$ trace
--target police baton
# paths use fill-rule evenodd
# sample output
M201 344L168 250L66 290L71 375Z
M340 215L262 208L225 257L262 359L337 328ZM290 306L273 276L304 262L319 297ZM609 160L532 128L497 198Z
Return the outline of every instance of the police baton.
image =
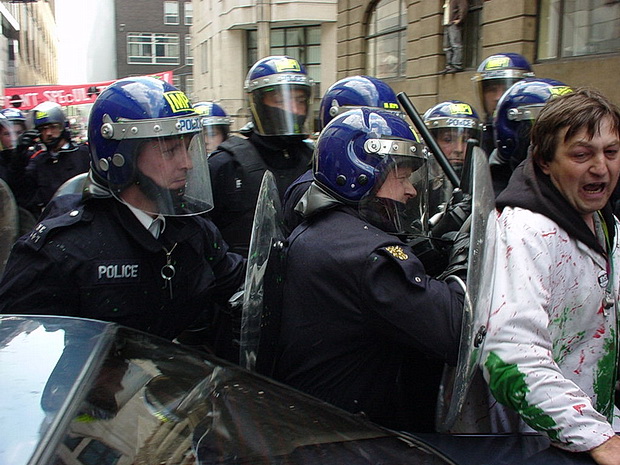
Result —
M397 98L401 106L409 117L418 131L421 135L443 170L447 177L454 187L460 187L460 180L456 172L430 132L421 117L416 110L412 102L404 92L397 93Z

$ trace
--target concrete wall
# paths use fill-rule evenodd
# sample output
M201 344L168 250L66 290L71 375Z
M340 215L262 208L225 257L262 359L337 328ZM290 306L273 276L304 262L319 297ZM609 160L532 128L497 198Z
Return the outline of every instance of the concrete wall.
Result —
M270 28L321 25L321 92L337 80L336 75L337 64L335 43L337 34L336 15L336 0L316 0L312 1L296 0L263 0L259 1L241 0L194 0L194 24L191 29L194 49L194 67L195 101L204 100L212 100L220 104L233 119L233 131L245 124L249 117L246 98L243 86L247 71L247 30L256 30L259 19L270 24ZM313 107L317 111L321 95L316 95ZM265 40L268 46L268 37L259 37L259 42Z

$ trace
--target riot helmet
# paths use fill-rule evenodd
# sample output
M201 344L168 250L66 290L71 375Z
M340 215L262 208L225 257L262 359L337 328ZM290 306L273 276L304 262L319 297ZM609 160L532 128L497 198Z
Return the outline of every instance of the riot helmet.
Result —
M287 56L271 56L262 59L255 63L249 71L245 81L245 90L248 94L254 128L259 134L267 136L307 136L306 121L308 116L312 85L304 67L295 59Z
M494 119L494 128L497 151L500 158L508 162L513 169L526 158L530 140L530 130L539 113L548 101L556 97L573 91L570 87L560 81L549 79L526 79L512 85L504 94L498 103Z
M322 131L316 143L314 170L315 184L337 201L357 207L361 218L387 232L401 234L411 234L420 233L426 223L426 207L428 150L417 138L405 120L392 112L361 107L336 116Z
M54 151L61 140L70 141L69 125L65 114L60 105L54 102L48 101L39 104L32 109L32 126L41 133L40 140L47 146L48 150Z
M332 85L325 93L322 99L319 112L321 125L320 129L324 128L334 117L351 109L357 107L366 107L387 110L397 112L401 115L400 108L396 95L389 85L377 78L368 76L354 76L341 79Z
M461 172L466 151L467 139L481 140L482 130L482 124L478 115L474 108L467 103L455 100L450 100L438 104L427 110L423 116L424 122L448 159L457 172Z
M184 216L204 213L213 207L212 195L201 119L184 93L162 80L149 77L132 77L117 81L109 86L97 97L90 114L88 131L93 179L104 187L115 197L124 203L153 215Z
M231 121L227 114L221 106L213 102L199 102L194 105L194 109L200 114L204 133L207 153L213 152L218 146L221 143L227 139L229 134Z
M501 95L513 84L525 78L534 77L534 73L528 61L522 55L515 53L503 53L490 56L481 62L473 79L478 83L477 89L482 107L489 119L491 118Z

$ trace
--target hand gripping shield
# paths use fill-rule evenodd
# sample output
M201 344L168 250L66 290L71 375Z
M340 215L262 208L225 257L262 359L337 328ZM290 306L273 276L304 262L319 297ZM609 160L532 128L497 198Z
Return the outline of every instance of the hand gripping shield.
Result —
M263 328L275 326L275 321L268 321L270 317L276 318L275 314L268 313L264 297L264 289L265 281L271 277L266 272L270 261L278 260L273 255L281 252L285 235L279 195L274 176L270 171L265 171L259 191L248 255L242 313L240 343L240 365L250 370L255 370L259 345L266 343ZM261 334L264 338L261 344ZM273 309L279 311L279 307Z
M493 285L494 274L491 269L496 249L493 231L496 226L495 204L491 178L487 157L483 150L473 146L470 153L466 158L466 163L471 167L469 172L465 171L462 183L466 184L466 176L470 174L472 199L471 227L466 290L464 305L459 353L456 367L446 367L440 389L436 422L438 430L444 432L450 430L455 423L464 404L468 390L477 371L489 318L491 289Z

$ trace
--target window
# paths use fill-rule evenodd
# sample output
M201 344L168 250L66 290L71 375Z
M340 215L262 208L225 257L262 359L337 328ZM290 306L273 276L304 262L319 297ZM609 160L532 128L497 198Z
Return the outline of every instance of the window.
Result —
M317 95L322 95L319 88L320 82L320 78L321 52L320 48L321 30L320 26L310 26L308 27L278 28L272 29L270 33L270 54L275 55L286 55L296 59L305 66L308 75L315 83L315 91ZM248 31L247 44L248 70L258 59L257 30Z
M620 48L620 2L616 0L541 0L539 14L538 45L538 59L552 59L612 52L617 52Z
M406 42L407 10L404 0L380 0L375 6L369 17L366 40L367 50L367 61L366 66L368 74L381 79L405 76L406 56Z
M193 23L193 6L192 2L185 2L184 5L184 24L187 25L192 25Z
M188 75L185 80L185 93L190 99L190 101L193 97L194 85L194 81L193 77Z
M189 34L185 35L185 63L189 65L193 64L193 55L191 47L191 37Z
M179 6L178 1L164 1L164 24L169 25L179 25Z
M127 60L128 64L179 64L179 34L151 33L128 33L127 38L128 55Z
M463 44L463 64L465 68L477 68L482 59L481 20L484 0L470 0L468 14L465 20L462 32Z

